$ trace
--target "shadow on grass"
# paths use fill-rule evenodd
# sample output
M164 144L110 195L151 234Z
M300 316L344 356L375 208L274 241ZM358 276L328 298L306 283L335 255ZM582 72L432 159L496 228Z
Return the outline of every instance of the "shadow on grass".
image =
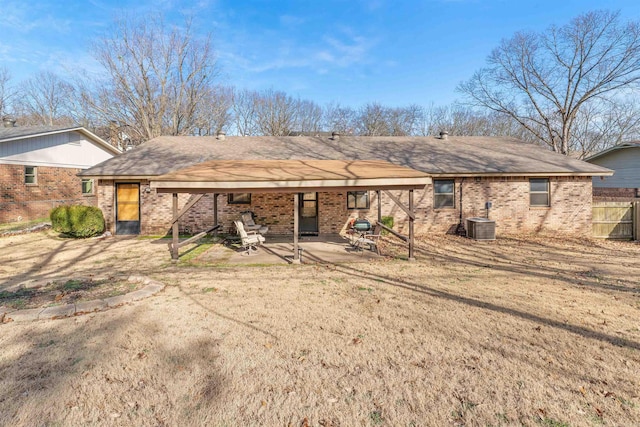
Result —
M364 279L371 279L384 284L431 296L437 298L453 301L481 309L505 314L569 332L583 337L608 343L613 345L640 350L640 343L632 340L614 336L584 327L547 318L521 310L451 293L433 288L414 280L393 278L379 274L374 274L356 265L351 265L347 268L336 264L336 270ZM535 266L535 270L529 267L496 265L488 261L486 255L478 254L478 261L471 261L462 257L450 255L446 256L430 253L424 248L418 249L424 257L428 256L434 261L453 262L478 267L486 267L507 272L543 277L548 279L561 280L573 285L577 284L570 279L559 275L567 272L560 269L550 269L545 270L539 266ZM604 287L597 283L589 283L590 286L610 290L608 286ZM629 292L629 289L614 289L618 291Z
M140 425L144 424L167 425L167 409L184 397L176 394L184 389L168 387L170 383L181 381L192 397L178 407L182 412L215 404L216 400L224 391L225 377L215 365L217 342L203 334L199 339L170 347L171 331L142 318L139 311L121 311L111 320L91 320L78 324L74 318L44 322L34 326L27 324L0 325L0 328L18 328L29 333L7 333L8 329L4 329L0 344L4 350L0 357L0 407L0 425L85 425L115 422L114 413L118 416L118 424ZM184 375L194 373L192 380ZM95 316L106 316L108 311Z

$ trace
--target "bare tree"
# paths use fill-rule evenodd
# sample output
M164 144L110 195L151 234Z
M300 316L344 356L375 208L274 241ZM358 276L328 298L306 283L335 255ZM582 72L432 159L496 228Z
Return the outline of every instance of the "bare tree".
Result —
M106 123L115 119L121 127L126 127L132 139L143 141L165 134L174 135L190 134L195 132L199 106L209 94L218 72L210 36L201 39L192 33L190 21L185 22L184 26L168 28L161 16L144 17L137 18L123 18L116 22L114 29L95 44L93 53L106 72L106 79L96 90L84 91L85 100L93 106Z
M360 108L357 117L357 128L358 134L365 136L382 136L390 134L388 119L388 113L389 109L378 103L369 103Z
M345 135L349 135L354 133L355 128L356 114L355 110L350 107L344 107L337 103L329 103L324 109L324 113L323 117L324 127L327 131L334 132L334 131Z
M259 95L257 92L246 89L241 89L241 90L234 88L231 93L232 99L232 117L236 132L239 136L251 136L257 134L257 127L255 114L257 99Z
M545 33L516 33L512 38L505 40L489 55L487 67L476 72L470 80L459 85L458 89L466 96L472 105L483 107L509 116L534 135L536 139L563 154L567 154L573 149L572 132L580 111L589 101L615 97L620 91L638 86L640 79L640 27L638 22L621 23L619 13L605 11L595 11L578 16L565 26L549 28Z
M42 71L21 83L18 89L19 96L15 103L16 110L21 117L23 124L36 124L52 126L56 124L71 124L74 122L70 112L70 106L75 96L74 87L70 84L51 71Z
M295 127L296 127L296 131L305 134L312 134L320 132L322 128L323 111L321 107L313 101L307 100L302 100L298 99L296 102L297 116Z
M387 127L390 135L395 136L406 136L418 134L419 125L424 114L424 109L415 104L404 107L392 108L387 110Z
M0 119L8 113L9 105L13 95L13 91L10 85L11 75L7 68L3 66L4 67L0 67Z
M577 116L573 130L574 151L582 159L613 145L640 137L640 104L635 97L630 96L612 101L587 103Z
M197 104L195 115L194 134L201 136L210 135L214 135L218 132L229 126L231 122L232 96L233 89L229 87L219 86L207 88L207 92L202 96L202 101Z
M281 91L267 90L260 93L255 99L255 119L258 131L261 135L278 136L286 136L291 134L295 129L298 113L297 104L296 100Z

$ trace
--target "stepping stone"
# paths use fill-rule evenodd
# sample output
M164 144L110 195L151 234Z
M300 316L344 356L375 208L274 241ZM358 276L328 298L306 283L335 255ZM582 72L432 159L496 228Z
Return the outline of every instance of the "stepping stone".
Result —
M75 315L76 309L75 304L66 304L68 305L55 306L47 307L39 314L38 319L52 319L68 317Z
M30 321L37 320L39 315L43 310L43 308L37 308L31 309L19 310L5 314L5 321L12 320L17 322L26 321Z
M77 315L94 312L101 311L107 308L107 303L102 300L93 300L91 301L86 301L77 303L75 309L75 314Z

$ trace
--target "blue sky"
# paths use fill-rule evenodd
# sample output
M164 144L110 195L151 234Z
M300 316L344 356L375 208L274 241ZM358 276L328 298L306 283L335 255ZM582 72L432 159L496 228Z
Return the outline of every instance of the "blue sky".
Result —
M421 1L383 0L272 1L212 0L178 1L171 0L65 1L62 7L58 1L4 1L0 21L0 65L8 67L15 84L38 70L52 70L62 75L80 68L96 71L97 67L90 54L92 40L104 33L122 10L141 15L160 10L170 21L181 23L185 14L194 15L194 27L202 33L212 31L224 83L252 89L275 89L323 104L333 101L356 107L368 102L377 102L390 106L448 104L460 96L455 91L456 85L484 65L486 57L499 42L519 30L543 30L552 24L562 25L578 14L600 8L620 10L624 19L640 20L640 2L636 0L557 0L553 1L487 0L425 0Z

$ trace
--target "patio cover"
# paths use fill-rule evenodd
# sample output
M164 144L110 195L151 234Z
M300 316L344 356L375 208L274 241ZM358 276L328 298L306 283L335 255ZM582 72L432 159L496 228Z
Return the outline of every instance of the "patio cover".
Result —
M150 187L161 193L173 193L173 218L171 251L173 260L178 260L180 247L177 220L191 208L204 193L253 192L266 192L293 193L294 225L294 263L300 263L300 255L298 251L298 198L300 192L319 191L335 191L360 189L377 190L384 190L409 217L409 259L413 260L414 233L413 190L422 188L432 182L429 174L381 160L214 160L204 162L150 179ZM390 194L387 190L409 190L409 207L405 207L399 200ZM178 212L178 193L201 193L186 205ZM214 216L217 225L217 206L214 198Z
M307 191L331 191L359 188L366 189L419 189L432 182L428 173L380 160L214 160L201 163L150 179L150 186L161 193L246 192L285 192L293 193Z

